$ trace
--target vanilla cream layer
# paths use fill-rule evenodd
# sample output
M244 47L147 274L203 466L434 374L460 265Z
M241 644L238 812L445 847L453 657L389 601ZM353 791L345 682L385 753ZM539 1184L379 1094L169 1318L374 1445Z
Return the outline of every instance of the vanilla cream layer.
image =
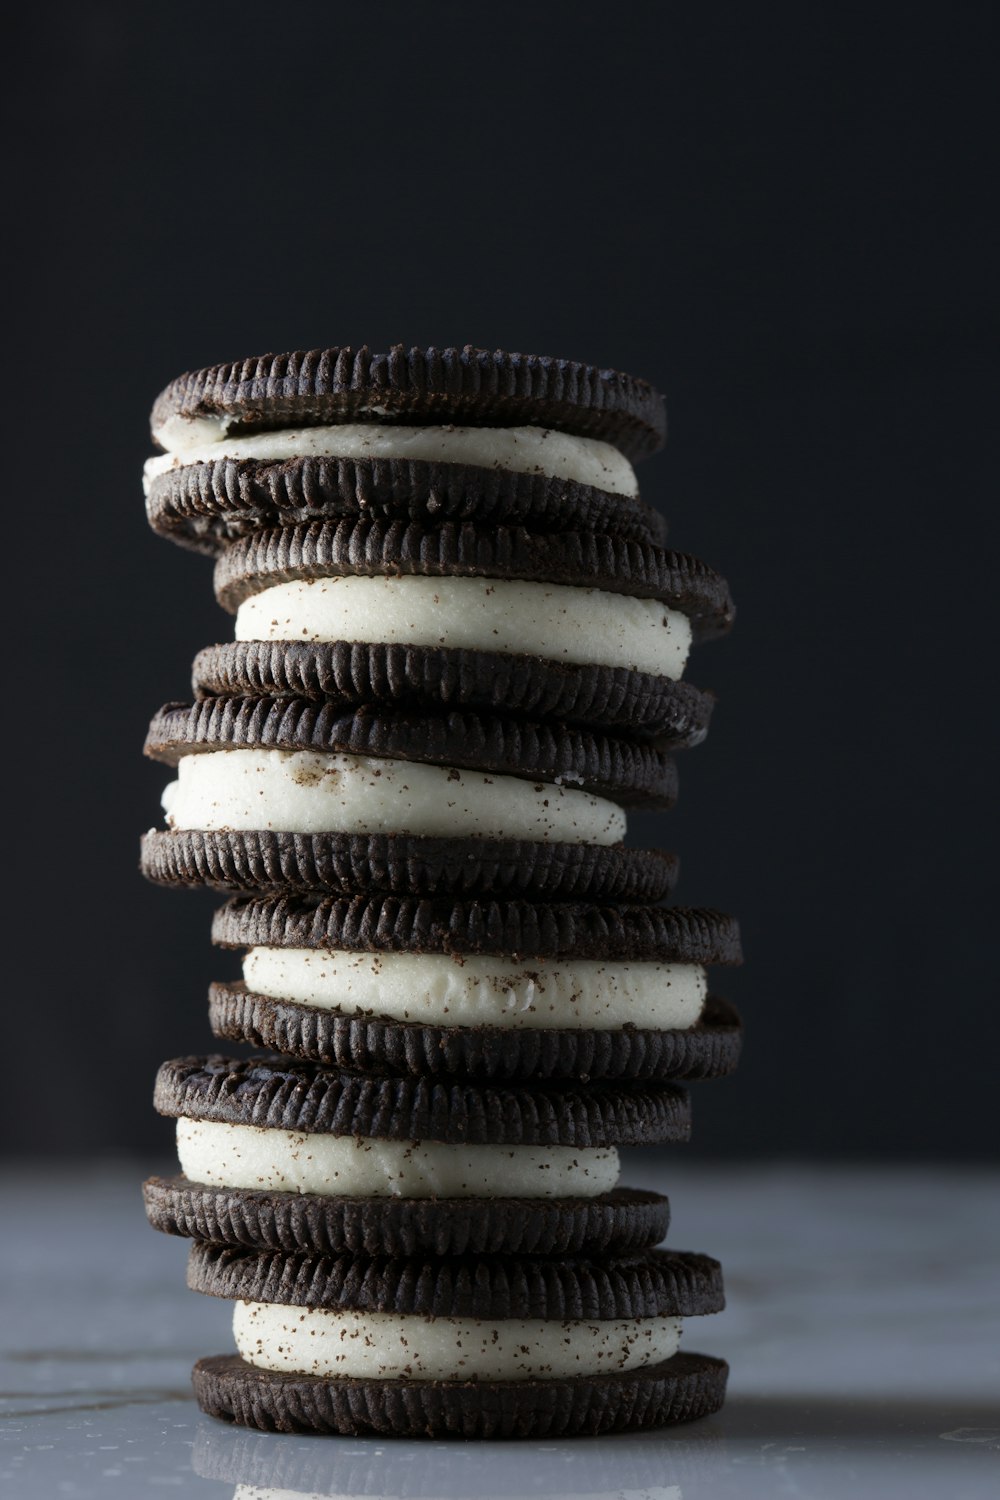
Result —
M272 829L289 832L390 833L612 845L623 840L626 824L624 812L613 802L553 783L532 783L519 778L397 760L304 751L242 749L186 754L179 761L177 779L164 789L163 805L170 828L207 830Z
M590 485L611 493L634 497L639 491L631 463L611 444L536 426L509 427L411 426L366 422L303 427L229 436L227 430L232 419L189 419L173 416L153 436L168 451L147 460L143 471L147 493L153 480L172 469L222 458L277 461L306 457L357 459L391 459L449 463L543 475Z
M588 1376L628 1370L669 1359L680 1346L681 1320L673 1316L600 1321L540 1319L479 1319L322 1309L240 1301L235 1304L233 1326L238 1351L247 1362L264 1369L326 1377L434 1380L513 1380Z
M489 956L355 952L346 950L257 947L247 951L242 970L248 988L260 994L322 1009L438 1025L487 1025L510 1029L554 1027L612 1029L628 1025L661 1029L687 1029L699 1019L707 991L706 971L698 965L574 960L507 959Z
M364 577L351 575L290 582L268 588L240 605L236 619L236 640L290 640L368 642L451 647L532 655L573 663L621 667L679 679L683 673L691 643L691 626L686 616L654 600L634 598L602 590L527 581L482 578Z
M284 1131L180 1117L177 1123L177 1148L182 1171L190 1181L214 1186L352 1197L443 1198L470 1197L594 1197L614 1189L619 1177L619 1158L615 1148L589 1148L474 1145L400 1141Z

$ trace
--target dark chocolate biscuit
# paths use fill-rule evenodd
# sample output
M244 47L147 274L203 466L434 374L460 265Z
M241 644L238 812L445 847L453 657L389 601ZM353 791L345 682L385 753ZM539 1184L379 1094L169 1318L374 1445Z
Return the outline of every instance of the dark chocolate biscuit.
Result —
M340 948L364 951L505 955L509 956L674 961L710 966L739 964L742 960L738 925L734 918L707 908L611 906L576 903L537 904L518 901L374 898L236 898L225 903L214 915L212 933L217 946L237 948L256 946Z
M360 459L308 456L279 460L223 458L181 465L155 477L149 484L146 505L150 525L160 535L212 556L234 541L257 530L325 520L368 516L386 522L402 520L425 526L470 522L483 526L523 526L534 532L595 531L656 545L664 544L667 530L664 518L643 500L570 480L455 463L383 458Z
M726 634L736 613L725 579L697 558L602 533L534 533L522 528L480 527L469 524L426 527L411 523L351 519L260 531L235 542L220 555L215 568L215 589L220 605L234 613L244 599L283 582L344 575L381 576L475 577L528 581L591 589L656 600L688 616L696 641Z
M736 1070L742 1043L742 1027L736 1010L720 997L709 997L701 1020L689 1029L658 1030L627 1025L618 1029L536 1028L511 1029L492 1026L448 1026L341 1013L249 992L243 984L214 983L209 992L209 1018L213 1033L218 1039L242 1041L282 1054L314 1060L326 1066L381 1074L451 1076L498 1081L537 1079L665 1079L692 1081L724 1076Z
M542 719L554 718L584 727L598 726L640 737L656 737L662 746L675 750L701 744L707 734L715 696L687 682L621 667L569 663L525 655L456 648L349 642L235 641L207 647L197 654L192 670L195 696L228 695L327 700L338 705L387 704L404 708L441 707Z
M569 1085L497 1085L427 1079L376 1077L323 1068L306 1061L266 1055L237 1059L217 1055L175 1059L163 1064L157 1075L153 1105L163 1115L290 1131L457 1144L564 1145L582 1148L639 1144L689 1138L691 1108L685 1091L664 1083L621 1085L594 1083L583 1089Z
M206 698L192 705L170 704L159 711L151 723L144 749L149 757L174 765L184 753L250 748L333 753L434 764L451 768L450 780L459 780L462 772L502 774L533 782L556 783L629 805L668 808L677 800L676 764L655 745L564 726L453 711L422 714L366 705L340 712L337 705L300 699L258 697Z
M547 1380L455 1382L337 1379L276 1373L251 1366L236 1355L201 1359L192 1370L196 1399L203 1412L229 1422L265 1431L441 1438L535 1439L644 1429L692 1421L714 1413L723 1405L728 1368L724 1361L705 1355L681 1352L669 1360L630 1372Z
M141 841L141 870L152 882L168 886L206 885L222 891L356 895L362 892L422 896L484 897L553 900L660 901L671 893L677 876L677 858L666 851L520 840L453 839L387 834L303 834L263 830L242 831L152 830Z
M225 418L231 433L372 419L382 423L547 426L612 443L633 460L660 449L667 433L663 398L646 382L615 371L555 357L482 350L473 346L419 349L396 344L385 353L342 347L266 355L187 373L167 385L155 402L150 423L154 434L171 418Z
M160 1231L200 1240L271 1250L406 1255L631 1253L656 1244L665 1237L669 1224L669 1203L663 1195L624 1187L590 1198L443 1198L345 1197L278 1191L229 1188L195 1183L180 1175L170 1178L151 1177L143 1186L148 1221Z
M187 1283L191 1290L230 1300L363 1312L387 1312L405 1316L600 1321L673 1316L683 1318L718 1313L725 1305L720 1263L705 1255L659 1248L621 1257L399 1257L259 1250L194 1241L188 1254Z

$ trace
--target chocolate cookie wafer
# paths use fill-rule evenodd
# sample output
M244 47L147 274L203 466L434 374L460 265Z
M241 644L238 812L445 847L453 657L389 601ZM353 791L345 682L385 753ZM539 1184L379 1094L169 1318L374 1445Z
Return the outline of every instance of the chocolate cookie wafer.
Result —
M661 1237L666 1227L666 1199L618 1187L619 1145L686 1139L690 1125L687 1095L669 1084L565 1086L526 1083L498 1085L372 1076L271 1056L238 1059L215 1056L181 1059L162 1065L154 1101L159 1112L175 1119L182 1176L147 1183L147 1211L155 1227L194 1237L271 1248L360 1249L389 1253L489 1251L547 1252L641 1246Z
M408 423L510 427L525 422L609 441L630 457L641 458L659 449L666 437L664 399L646 382L620 372L566 359L480 349L473 346L418 349L396 345L384 353L344 346L261 356L186 373L170 383L157 397L150 422L154 440L168 451L230 433L343 423L354 417L374 417L381 426Z
M691 1127L687 1093L663 1082L631 1086L595 1082L586 1089L565 1085L518 1084L500 1085L363 1075L272 1055L238 1058L213 1055L176 1059L160 1066L153 1101L159 1113L181 1119L193 1128L182 1133L193 1150L189 1159L226 1172L243 1154L242 1176L252 1171L254 1183L282 1187L295 1176L340 1188L349 1182L404 1183L424 1183L431 1164L462 1188L488 1187L499 1193L500 1180L476 1179L477 1170L495 1161L497 1172L522 1186L543 1176L546 1186L586 1180L604 1183L617 1169L614 1147L687 1139ZM309 1160L295 1165L285 1161L284 1140L259 1133L274 1131L308 1139ZM489 1150L477 1165L469 1167L461 1153L472 1146ZM535 1150L556 1152L538 1167ZM403 1149L388 1151L387 1142L399 1143ZM379 1141L381 1154L371 1150L371 1141Z
M726 1362L713 1356L682 1352L662 1361L626 1372L515 1381L438 1381L335 1379L260 1369L238 1355L199 1359L191 1375L200 1409L221 1420L264 1431L381 1436L488 1438L552 1438L648 1429L691 1422L718 1412L724 1403L728 1369Z
M708 993L706 967L741 961L736 925L719 913L673 909L661 914L620 909L610 915L620 934L616 945L609 936L609 914L597 906L533 910L518 903L355 901L234 903L219 914L214 928L217 942L244 947L242 983L211 986L210 1019L215 1035L336 1066L374 1072L492 1079L709 1078L733 1071L742 1045L739 1017L727 1002Z
M467 713L420 714L367 706L340 712L335 704L297 699L225 698L167 707L153 720L146 752L179 768L163 799L170 828L145 835L141 864L148 877L164 885L205 884L230 890L491 894L560 899L660 900L670 892L677 862L659 851L626 849L622 844L626 823L622 805L669 806L677 792L675 764L656 746L584 730Z
M630 1257L520 1260L513 1257L418 1260L260 1252L195 1243L189 1256L188 1281L191 1289L235 1300L234 1336L240 1356L198 1362L194 1379L199 1402L212 1413L270 1428L406 1435L529 1436L646 1425L702 1414L722 1399L725 1367L699 1356L678 1357L682 1319L716 1312L724 1306L720 1267L708 1257L663 1250ZM613 1383L622 1376L634 1383L627 1394ZM701 1376L697 1395L691 1390L694 1375Z
M617 1253L628 1253L660 1243L669 1228L669 1202L663 1194L619 1186L591 1197L366 1198L267 1189L235 1188L192 1182L181 1173L172 1177L153 1176L142 1185L146 1213L151 1225L162 1232L203 1241L273 1250L406 1255Z

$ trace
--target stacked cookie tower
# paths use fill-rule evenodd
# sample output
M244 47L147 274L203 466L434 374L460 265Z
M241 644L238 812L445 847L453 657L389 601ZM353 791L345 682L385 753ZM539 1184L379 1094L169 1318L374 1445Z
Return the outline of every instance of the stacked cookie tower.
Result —
M707 989L706 968L740 960L736 924L716 912L669 906L677 860L660 850L624 847L628 808L669 808L677 794L673 752L705 737L712 697L681 680L691 642L725 632L733 614L725 581L699 561L665 550L662 520L639 498L632 464L664 441L663 400L644 382L572 362L474 350L394 350L385 355L339 348L214 367L174 381L154 405L153 434L163 453L146 466L148 514L157 532L216 557L216 595L236 617L235 641L202 650L194 664L195 703L165 707L151 725L146 753L177 767L164 799L168 827L143 839L143 871L163 885L206 884L231 894L214 919L213 941L243 954L243 981L210 987L212 1032L264 1052L179 1058L160 1069L155 1105L176 1121L182 1175L146 1183L146 1209L155 1227L190 1237L189 1285L235 1301L235 1355L200 1360L193 1377L203 1410L263 1429L481 1436L592 1432L686 1420L719 1408L727 1374L723 1361L678 1350L681 1319L722 1307L721 1269L705 1256L655 1247L668 1229L667 1199L618 1184L618 1146L684 1140L690 1128L685 1082L732 1070L741 1038L735 1011Z

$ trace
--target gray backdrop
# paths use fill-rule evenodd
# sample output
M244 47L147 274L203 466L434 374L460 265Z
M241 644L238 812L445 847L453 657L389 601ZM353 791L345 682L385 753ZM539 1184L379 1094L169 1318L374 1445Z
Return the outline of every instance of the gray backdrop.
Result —
M331 343L479 343L615 364L655 381L668 395L672 442L641 474L645 494L669 513L673 541L728 573L741 611L734 637L699 651L691 675L720 695L709 744L683 758L681 808L638 833L680 851L682 900L734 909L742 918L749 966L729 985L749 1024L739 1078L697 1091L695 1151L736 1154L978 1155L995 1148L998 1021L989 881L995 666L984 639L994 613L995 462L985 442L996 411L996 283L989 223L989 6L933 14L897 5L851 16L837 4L420 4L176 5L166 9L85 2L38 7L27 21L5 86L16 210L7 233L17 253L4 362L14 410L4 450L8 620L5 840L12 900L2 1143L17 1152L166 1151L170 1132L148 1107L152 1073L161 1057L208 1048L205 985L234 969L207 946L212 897L157 892L136 875L138 832L155 821L164 773L140 757L146 720L161 701L184 696L193 652L232 628L211 598L210 564L147 533L139 481L152 397L181 370L246 354Z

